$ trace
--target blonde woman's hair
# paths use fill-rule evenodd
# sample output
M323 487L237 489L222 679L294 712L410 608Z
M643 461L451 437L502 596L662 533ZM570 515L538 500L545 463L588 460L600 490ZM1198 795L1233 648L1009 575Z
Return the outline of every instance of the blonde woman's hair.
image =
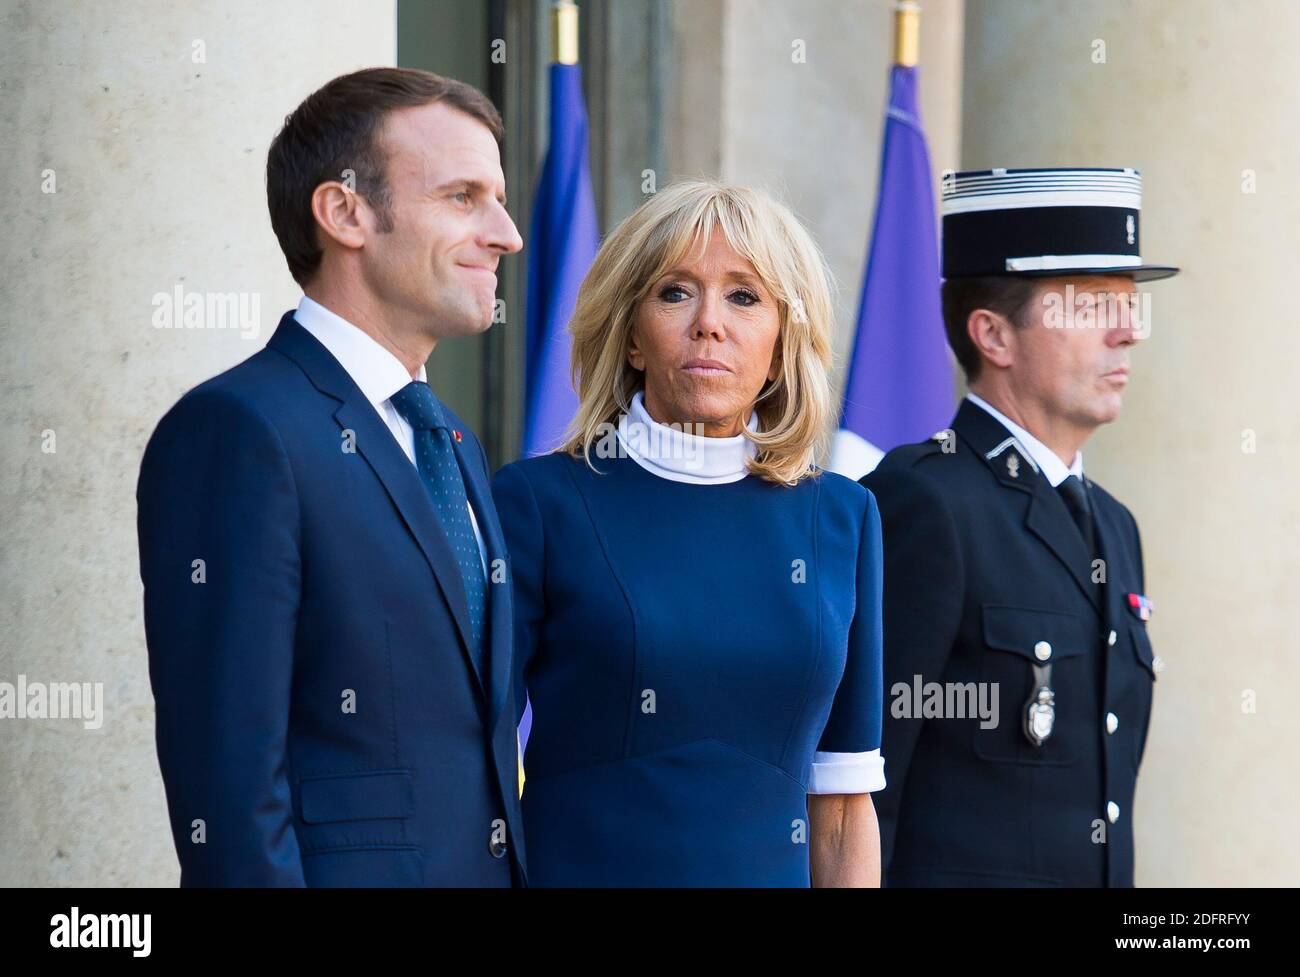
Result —
M661 190L635 210L605 239L580 289L569 330L572 336L571 378L579 400L578 410L565 434L562 450L591 464L591 446L608 435L644 383L644 376L627 362L636 310L655 282L697 248L706 248L714 230L720 229L731 247L749 261L779 306L780 328L775 354L779 364L778 377L764 385L755 405L760 431L743 430L758 450L747 466L752 474L787 486L819 473L812 464L824 446L833 417L830 384L832 310L831 279L823 256L805 228L787 208L763 192L706 181L684 181Z

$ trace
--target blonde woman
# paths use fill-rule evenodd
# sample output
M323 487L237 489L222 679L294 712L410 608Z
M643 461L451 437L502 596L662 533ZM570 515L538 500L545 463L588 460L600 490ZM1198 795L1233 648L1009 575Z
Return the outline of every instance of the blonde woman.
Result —
M863 486L815 467L813 459L833 419L829 380L831 304L826 266L807 232L788 210L761 192L691 181L660 191L608 236L583 284L571 324L573 377L581 405L561 450L505 466L493 481L514 586L516 677L534 706L523 805L530 884L572 886L783 886L879 884L879 838L870 792L884 787L880 740L882 715L881 535L875 500Z

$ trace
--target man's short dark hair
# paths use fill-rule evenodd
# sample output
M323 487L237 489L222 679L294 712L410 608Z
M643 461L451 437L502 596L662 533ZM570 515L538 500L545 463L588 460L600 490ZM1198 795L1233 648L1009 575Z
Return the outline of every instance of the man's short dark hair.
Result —
M303 286L314 277L322 258L310 199L320 183L345 180L344 170L352 170L355 190L374 208L383 232L393 229L389 187L386 182L385 153L379 136L386 113L399 109L443 102L484 123L499 143L504 135L501 117L489 99L470 85L423 70L387 67L366 69L335 78L305 99L286 119L268 152L266 176L270 220L294 279Z
M986 309L1004 316L1017 328L1023 328L1027 324L1026 313L1038 294L1042 279L1011 276L988 276L944 280L942 287L942 302L944 323L948 341L969 383L978 377L982 364L982 357L967 333L967 322L971 313L978 309Z

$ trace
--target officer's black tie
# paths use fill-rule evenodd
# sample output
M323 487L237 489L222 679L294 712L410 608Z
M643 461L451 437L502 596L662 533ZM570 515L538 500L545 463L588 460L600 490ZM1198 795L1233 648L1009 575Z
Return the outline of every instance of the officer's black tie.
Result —
M1084 485L1078 477L1070 474L1057 488L1084 541L1089 560L1088 572L1092 583L1093 594L1099 606L1105 606L1104 588L1101 580L1096 579L1094 562L1097 558L1097 546L1089 496Z
M1078 477L1071 473L1057 488L1078 529L1091 556L1095 550L1095 542L1092 516L1088 498L1084 485Z

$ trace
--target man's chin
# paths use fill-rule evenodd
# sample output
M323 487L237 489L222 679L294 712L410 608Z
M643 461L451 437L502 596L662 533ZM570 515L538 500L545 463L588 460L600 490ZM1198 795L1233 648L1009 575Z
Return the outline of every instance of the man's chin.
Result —
M470 337L484 333L492 327L495 308L495 300L485 308L481 303L471 303L457 309L442 309L430 316L431 326L440 338Z
M475 306L475 312L471 320L471 334L477 334L487 331L493 324L496 308L496 298L494 293L488 295L485 301L480 299Z
M1122 411L1122 396L1117 393L1107 395L1097 407L1093 415L1094 425L1099 426L1110 423L1118 419Z

